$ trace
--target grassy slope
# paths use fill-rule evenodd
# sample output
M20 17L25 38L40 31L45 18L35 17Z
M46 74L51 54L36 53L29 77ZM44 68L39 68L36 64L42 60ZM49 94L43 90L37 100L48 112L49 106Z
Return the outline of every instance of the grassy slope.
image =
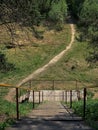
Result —
M31 32L29 32L30 38L30 44L28 40L28 44L30 45L21 48L11 49L6 49L5 44L0 44L1 51L6 54L6 56L9 62L15 64L16 70L12 71L13 72L4 73L0 73L0 82L12 83L15 84L19 82L22 79L27 76L35 70L40 67L46 63L53 57L64 49L68 44L70 40L70 28L68 24L67 23L64 27L64 30L60 32L57 32L53 30L48 30L48 28L44 27L39 27L39 31L44 31L43 35L44 37L45 38L41 40L35 39L37 38L32 37ZM4 32L1 36L3 37L4 36ZM8 42L6 41L5 41L6 43ZM23 40L22 38L21 41ZM25 38L25 35L24 36Z
M98 76L98 68L90 67L88 67L88 63L85 60L87 53L87 43L86 43L75 41L75 42L71 50L66 54L65 55L58 63L49 69L44 73L40 76L39 75L39 80L40 78L45 79L53 79L57 80L59 79L70 80L74 80L76 79L81 80L81 81L90 83L94 81L95 80L97 80Z
M68 44L70 40L70 28L68 24L66 24L63 31L61 32L57 32L53 30L49 30L49 28L41 26L36 28L38 31L43 33L44 39L40 40L33 37L32 38L32 33L29 31L27 31L30 39L26 44L28 44L28 46L23 47L20 49L21 48L11 49L7 49L5 48L5 44L0 44L0 47L3 53L5 53L8 60L10 62L14 64L15 64L16 70L9 72L5 74L4 73L0 73L0 82L12 83L15 84L38 68L42 66L46 63L53 57L64 49ZM85 60L85 58L87 54L87 43L79 42L76 40L71 50L55 65L39 76L38 79L53 79L57 80L60 79L69 80L73 80L78 79L84 82L85 81L91 82L97 79L98 75L98 68L92 68L88 67L88 63ZM4 38L3 38L5 33L3 32L0 37L1 37L1 41L8 43L6 42L8 41L9 43L9 37L4 40ZM20 41L25 41L22 39L26 36L23 34L23 37L20 37ZM22 31L19 31L17 30L18 33L22 35ZM5 36L7 37L7 33Z
M66 47L70 40L70 32L69 25L65 25L65 29L63 31L58 33L53 31L46 31L44 34L45 39L41 40L38 40L33 37L30 35L31 39L32 39L30 44L20 49L19 48L13 49L6 49L4 44L1 44L0 47L3 52L4 53L5 53L8 60L10 62L14 64L15 64L16 70L6 73L0 73L0 82L4 82L11 83L15 84L25 77L31 73L36 69L39 67L40 67L46 63L53 57ZM75 80L76 78L82 80L84 83L86 79L86 81L91 82L96 79L97 79L98 75L98 68L88 68L88 65L85 60L86 50L87 52L86 48L87 44L85 43L80 43L77 41L76 40L71 50L55 65L38 77L38 79L54 79ZM3 113L9 114L10 107L15 109L15 104L12 104L8 102L1 100L0 103L0 107L2 106L0 114ZM5 33L3 32L4 33L0 36L2 41L5 42L10 42L9 37L4 40ZM25 103L21 108L24 115L25 113L25 108L24 110L25 105ZM12 116L15 114L13 110L11 117ZM30 107L32 105L28 106L27 107L27 111L29 106ZM44 29L40 28L40 31ZM11 106L7 108L6 106ZM0 92L3 91L3 89L0 91ZM5 93L5 89L4 89L4 93ZM6 36L8 36L7 33ZM5 104L3 103L4 101L5 103ZM4 107L5 109L5 110L3 109Z

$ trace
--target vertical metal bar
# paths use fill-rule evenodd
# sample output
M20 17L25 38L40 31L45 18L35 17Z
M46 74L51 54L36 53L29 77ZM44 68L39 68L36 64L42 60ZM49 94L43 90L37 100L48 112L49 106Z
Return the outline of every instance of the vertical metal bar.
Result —
M64 90L62 93L62 101L64 101Z
M85 120L86 112L86 95L87 91L85 87L84 90L84 98L83 111L83 117Z
M72 90L70 90L70 108L72 108Z
M63 91L63 98L64 100L63 101L65 102L65 91Z
M29 100L31 89L32 85L32 81L30 79L29 83L29 87L30 89L28 93L28 100Z
M64 92L66 92L65 97L66 95L66 100L65 98L67 104L67 90Z
M78 89L77 91L77 95L78 101L81 99L80 95L80 91Z
M44 97L43 92L42 90L42 103L44 101Z
M53 91L55 89L54 84L54 79L53 82Z
M16 88L16 112L17 120L19 120L19 108L18 95L18 88Z
M39 105L41 101L40 100L40 90L39 93Z
M33 108L35 108L35 104L34 93L34 89L33 91Z

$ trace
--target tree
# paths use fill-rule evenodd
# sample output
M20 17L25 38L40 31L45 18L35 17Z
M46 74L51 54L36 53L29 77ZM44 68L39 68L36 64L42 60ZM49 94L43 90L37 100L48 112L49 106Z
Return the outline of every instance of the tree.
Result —
M67 15L67 5L65 0L60 0L56 2L52 2L51 9L49 12L49 18L54 22L58 22L63 23L65 19L65 18Z
M85 0L66 0L69 8L69 10L71 13L73 15L77 18L79 18L79 15L82 8L83 4Z
M5 53L4 55L1 51L0 54L0 72L4 72L4 73L15 69L15 66L11 63L8 62L6 56L5 58Z
M87 60L95 63L96 62L98 62L98 0L85 0L84 5L83 3L83 7L80 14L80 22L79 24L80 28L82 37L84 37L89 43L89 47L91 48L89 54L90 54L88 58L87 59Z
M56 21L60 23L63 23L65 17L67 13L67 8L66 1L64 0L4 0L0 1L0 22L1 26L3 24L5 25L7 29L10 34L11 40L11 46L14 47L18 46L21 44L17 42L17 36L16 32L17 26L15 25L17 25L21 26L21 30L24 26L28 26L32 29L32 33L33 31L36 37L37 36L39 38L38 34L34 27L34 25L36 25L38 26L43 19L48 19L46 18L53 19L54 19L54 23Z
M30 28L34 31L33 25L38 25L40 21L41 17L38 6L36 3L36 1L32 0L18 0L20 1L14 0L4 0L0 1L0 22L1 26L3 24L5 25L7 29L10 34L11 39L11 43L12 47L14 47L18 45L19 45L16 39L16 32L15 34L17 26L15 25L19 24L17 25L21 26L21 28L22 30L22 27L27 26L32 27Z

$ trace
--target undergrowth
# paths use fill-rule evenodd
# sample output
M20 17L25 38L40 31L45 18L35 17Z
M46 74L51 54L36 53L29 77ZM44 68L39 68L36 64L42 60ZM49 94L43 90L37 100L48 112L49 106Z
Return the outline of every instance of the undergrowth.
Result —
M16 104L14 100L14 102L10 102L4 99L4 96L8 93L8 89L6 88L0 88L0 130L4 130L5 128L6 127L13 124L15 122L16 118ZM28 102L23 102L25 103L20 103L19 106L19 113L20 117L26 116L32 109L33 108L32 103ZM39 105L35 103L35 108Z
M86 110L85 119L88 124L93 127L97 130L98 130L98 99L89 99L88 101L87 99ZM82 117L83 117L83 101L78 101L80 102L73 102L73 106L72 104L74 110L76 111L74 112Z
M3 101L0 101L0 115L4 116L5 119L0 122L0 130L4 130L4 128L8 126L13 124L15 122L16 118L16 104L14 103L9 102L5 100L1 100ZM19 104L19 113L20 117L25 116L32 110L32 103L26 102L25 103ZM35 107L39 106L37 105L39 104L35 104Z

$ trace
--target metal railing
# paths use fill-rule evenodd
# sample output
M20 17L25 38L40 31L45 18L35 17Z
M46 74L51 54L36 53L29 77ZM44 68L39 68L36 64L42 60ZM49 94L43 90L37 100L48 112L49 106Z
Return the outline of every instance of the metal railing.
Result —
M46 85L48 85L48 89L47 87L48 90L50 86L50 90L61 89L62 85L66 86L66 83L68 87L68 83L69 81L71 85L73 88L73 82L74 84L74 88L76 89L77 93L78 94L80 93L78 93L80 89L78 86L80 86L80 83L76 80L77 81L72 81L56 80L33 80L31 81L30 81L23 86L17 86L6 84L0 84L0 89L1 87L10 88L15 88L16 90L16 115L17 121L20 117L19 116L19 89L27 90L27 92L29 91L30 93L31 89L33 93L32 96L33 101L32 102L32 108L36 107L34 106L35 104L35 91L38 91L39 93L39 103L43 102L43 92L41 95L40 90L45 89ZM92 88L93 87L92 84L90 87L89 85L87 89L84 85L85 84L81 84L82 87L81 88L83 91L83 99L82 97L83 103L83 118L85 119L86 114L86 110L87 94L87 90L88 88ZM66 87L63 88L63 89L65 92L66 93L63 98L66 103L68 101L67 97L68 98L67 94L69 93L69 95L70 101L69 99L70 104L70 108L72 108L73 98L73 91L71 90L74 90L70 87L66 89ZM38 88L38 85L42 85L42 87ZM60 88L58 87L56 86L60 86ZM97 85L94 86L95 88ZM76 95L78 96L80 95L78 95Z

